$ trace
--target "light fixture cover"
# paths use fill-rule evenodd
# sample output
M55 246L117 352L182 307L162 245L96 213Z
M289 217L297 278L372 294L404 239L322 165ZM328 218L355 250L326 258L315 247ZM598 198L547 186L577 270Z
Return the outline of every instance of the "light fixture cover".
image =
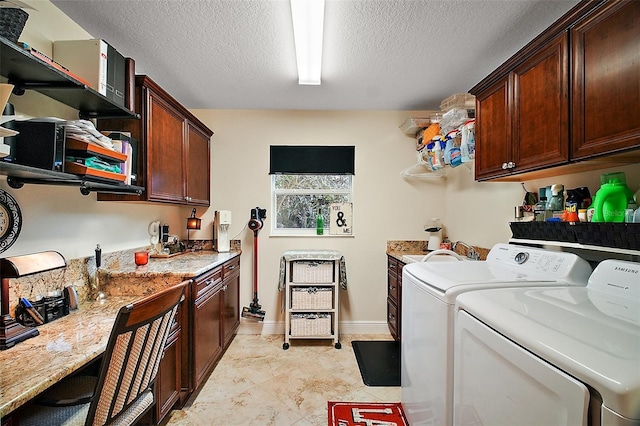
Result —
M187 220L187 229L192 230L197 230L201 229L201 219L200 219L195 216L196 214L196 209L194 208L191 215Z
M291 6L294 36L299 82L300 85L321 85L321 79L322 53L325 0L290 0Z

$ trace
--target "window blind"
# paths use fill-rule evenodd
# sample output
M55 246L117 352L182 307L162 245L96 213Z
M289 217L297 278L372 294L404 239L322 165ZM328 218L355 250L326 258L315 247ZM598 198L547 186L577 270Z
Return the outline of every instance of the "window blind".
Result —
M312 174L316 175L323 174L337 175L346 174L355 174L355 146L304 146L272 145L270 148L270 174Z

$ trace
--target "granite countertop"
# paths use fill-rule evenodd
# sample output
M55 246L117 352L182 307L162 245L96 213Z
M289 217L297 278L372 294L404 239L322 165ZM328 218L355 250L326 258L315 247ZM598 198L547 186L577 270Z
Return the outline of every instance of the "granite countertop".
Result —
M164 258L149 257L148 265L136 266L131 255L110 262L99 270L99 281L97 285L97 290L109 296L144 295L153 293L168 286L174 285L186 279L199 276L241 254L240 251L221 253L209 250L187 252L176 256Z
M12 412L60 380L81 368L103 353L107 345L109 335L119 308L140 297L111 297L99 302L83 302L78 309L66 316L38 327L39 335L21 342L6 350L0 351L0 363L2 370L0 377L0 418Z
M425 255L431 252L426 249L428 242L426 241L413 241L395 240L393 241L387 241L387 248L386 253L390 256L399 261L404 263L403 255L416 255L421 254ZM485 260L490 250L485 248L475 246L473 247L480 255L480 260ZM461 245L459 245L459 249L455 249L457 253L463 256L467 255L467 249Z
M428 242L426 241L410 241L399 240L395 241L388 241L386 253L397 260L403 262L402 255L413 255L422 254L426 255L430 252L426 249Z
M142 297L202 274L240 255L241 251L221 253L210 250L202 250L165 258L150 258L147 265L135 266L132 253L126 252L110 257L98 271L95 290L105 293L106 298L97 302L94 295L80 303L80 308L61 318L38 327L39 335L21 342L6 350L0 351L0 364L2 368L0 376L0 419L29 401L63 378L83 367L102 354L106 348L109 335L119 308Z

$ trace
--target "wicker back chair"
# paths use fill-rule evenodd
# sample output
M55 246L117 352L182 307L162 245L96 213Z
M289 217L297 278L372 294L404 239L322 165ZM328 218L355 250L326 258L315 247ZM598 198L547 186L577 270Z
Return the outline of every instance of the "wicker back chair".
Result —
M186 284L185 282L142 299L121 308L117 315L101 364L98 376L74 376L57 384L36 401L37 405L20 418L19 425L69 425L82 424L89 426L117 424L122 425L133 425L152 408L155 398L152 391L167 338Z

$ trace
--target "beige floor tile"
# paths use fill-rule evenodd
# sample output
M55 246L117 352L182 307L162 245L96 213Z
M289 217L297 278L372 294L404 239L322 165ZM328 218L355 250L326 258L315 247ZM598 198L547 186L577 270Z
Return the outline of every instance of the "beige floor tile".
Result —
M396 402L400 400L400 387L368 387L363 384L351 344L355 340L391 340L390 335L341 335L342 349L335 349L331 340L293 340L288 350L282 350L283 337L278 335L237 335L194 401L181 409L173 411L168 422L169 426L212 426L221 425L325 426L327 422L327 401L385 401Z

